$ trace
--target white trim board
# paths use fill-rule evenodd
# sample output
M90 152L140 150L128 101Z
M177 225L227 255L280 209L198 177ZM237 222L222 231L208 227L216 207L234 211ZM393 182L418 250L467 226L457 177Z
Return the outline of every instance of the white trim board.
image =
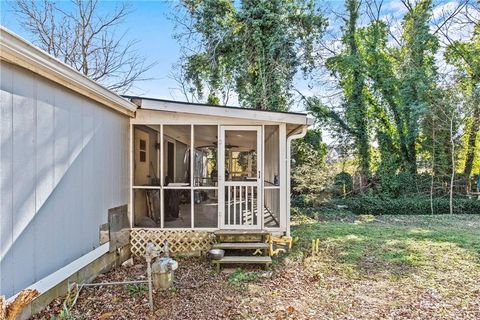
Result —
M168 112L193 114L232 118L246 119L254 121L265 121L280 122L292 124L307 125L312 124L312 119L308 118L306 114L279 112L275 112L243 108L225 107L206 105L194 105L186 103L171 101L155 100L146 98L142 99L138 99L142 109L147 110L152 110Z
M38 281L25 289L30 289L37 290L41 294L53 288L69 277L88 265L103 255L109 252L109 248L110 244L108 242L84 255L58 270L47 276ZM18 293L8 299L7 300L7 304L11 302L17 297Z

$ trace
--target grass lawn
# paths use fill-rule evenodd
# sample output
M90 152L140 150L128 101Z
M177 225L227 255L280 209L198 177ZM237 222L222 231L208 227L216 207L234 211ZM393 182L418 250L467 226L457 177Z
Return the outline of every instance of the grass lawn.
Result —
M329 215L316 214L316 219L298 216L292 232L297 244L292 256L298 255L303 256L311 250L311 239L320 239L319 251L316 257L307 256L303 260L305 271L311 273L317 281L321 305L331 310L332 315L349 318L399 318L480 319L480 215L392 216L355 216L347 214Z
M480 215L404 216L356 216L349 214L317 214L314 219L301 215L294 216L292 232L295 242L291 252L276 260L271 271L267 272L252 267L215 273L204 258L179 258L179 268L176 273L175 288L155 293L155 312L148 311L146 287L113 286L84 289L72 311L74 317L80 319L308 319L480 319ZM135 266L118 268L100 277L97 281L116 281L136 279L145 275L145 266L139 260ZM51 314L58 314L62 302L60 298L36 318L50 319ZM310 242L319 238L319 250L313 257Z

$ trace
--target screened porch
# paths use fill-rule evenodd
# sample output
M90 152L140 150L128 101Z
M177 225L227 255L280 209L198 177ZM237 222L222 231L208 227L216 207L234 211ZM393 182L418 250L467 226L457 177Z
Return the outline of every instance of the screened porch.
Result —
M287 227L288 188L287 183L287 147L288 133L296 132L307 125L287 122L291 120L306 123L306 115L257 111L249 109L197 105L159 100L136 99L141 106L131 124L131 219L133 228L189 229L215 230L220 229L268 229L274 231L285 231Z

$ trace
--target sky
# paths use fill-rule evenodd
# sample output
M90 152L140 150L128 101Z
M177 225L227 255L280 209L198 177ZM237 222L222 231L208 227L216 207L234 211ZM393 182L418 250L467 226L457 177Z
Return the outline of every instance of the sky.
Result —
M118 34L126 33L125 40L138 40L136 47L140 54L146 57L148 63L157 63L144 75L151 80L137 83L136 88L130 93L149 97L178 100L186 100L177 88L175 81L169 77L173 65L179 60L180 50L178 42L173 38L175 25L170 17L175 13L175 7L178 1L155 0L145 1L128 1L131 5L131 12L126 18L123 24L118 27ZM0 0L0 24L29 41L33 40L19 24L7 0ZM317 83L311 86L298 75L296 84L296 88L307 96L322 93L331 89L326 89L328 84ZM399 0L384 0L382 13L400 20L406 10ZM321 2L321 7L325 7L332 11L339 12L343 11L344 0L326 0ZM120 3L116 1L101 1L99 5L100 14L111 12ZM330 32L338 31L342 22L330 16ZM66 0L57 0L56 2L67 8L72 4ZM293 106L292 111L302 111L303 104L298 103ZM446 5L454 5L457 0L440 0ZM229 104L236 105L236 100L230 100Z
M172 36L174 32L174 24L168 17L174 8L175 2L171 1L132 1L131 6L132 12L126 18L123 24L117 28L120 35L127 30L126 40L138 40L136 48L143 56L147 57L148 62L156 62L156 65L145 75L152 80L139 82L137 88L133 93L156 98L175 99L182 99L181 95L173 89L176 87L175 82L168 77L173 64L177 62L179 54L179 46ZM17 23L17 18L12 12L9 3L4 0L0 1L0 9L1 13L0 24L29 41L32 40L28 33ZM100 10L105 11L113 10L118 3L115 1L102 1L100 5ZM68 1L65 1L65 5L70 5Z

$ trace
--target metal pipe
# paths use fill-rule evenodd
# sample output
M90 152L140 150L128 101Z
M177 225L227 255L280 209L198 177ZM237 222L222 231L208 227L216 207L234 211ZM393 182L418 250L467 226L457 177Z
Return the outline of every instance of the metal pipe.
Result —
M82 286L88 287L99 286L116 285L133 284L146 283L149 281L147 280L131 280L133 281L129 281L111 282L97 283L83 284Z
M147 270L148 280L149 298L149 302L150 310L153 311L153 303L152 286L152 274L151 276L152 271L151 266L151 262L149 261L147 261Z
M287 181L287 205L286 203L287 211L286 227L287 229L287 236L290 236L290 219L291 211L290 213L291 207L291 176L290 178L291 170L291 141L297 139L303 138L306 134L307 130L307 126L302 126L302 131L298 133L292 134L287 137L286 163L287 175L286 173Z

